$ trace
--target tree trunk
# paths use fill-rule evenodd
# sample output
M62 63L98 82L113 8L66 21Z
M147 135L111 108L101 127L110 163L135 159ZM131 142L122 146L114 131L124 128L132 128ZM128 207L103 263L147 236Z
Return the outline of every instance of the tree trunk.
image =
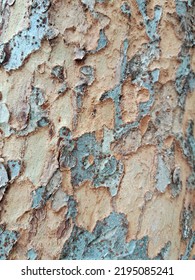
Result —
M194 134L195 105L194 43L193 25L195 12L195 1L185 0L166 1L152 0L113 1L109 0L81 0L75 1L61 0L45 1L31 0L3 0L0 4L0 131L1 135L0 150L0 259L195 259L195 141Z

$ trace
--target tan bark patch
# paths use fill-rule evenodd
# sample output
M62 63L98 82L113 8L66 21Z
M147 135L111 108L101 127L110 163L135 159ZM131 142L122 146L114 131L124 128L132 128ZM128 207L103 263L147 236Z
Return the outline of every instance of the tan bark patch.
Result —
M77 206L78 211L77 222L78 226L83 227L88 230L91 231L93 230L98 220L101 220L108 216L112 210L111 203L111 199L108 191L104 188L100 188L96 189L91 187L91 183L90 182L86 182L75 192L75 196L77 201L78 201L78 208Z
M40 129L40 130L36 132L36 133L29 136L28 139L27 145L24 158L25 163L25 167L24 176L26 176L34 185L38 187L40 184L40 178L44 168L45 163L49 158L48 159L49 153L49 147L48 143L49 139L49 134L47 129Z
M139 230L139 218L142 212L142 209L145 204L145 194L148 192L154 193L154 185L155 163L156 149L152 146L144 147L139 149L136 154L132 154L129 158L124 161L125 169L125 174L122 181L116 201L117 211L127 214L127 219L129 223L128 235L127 239L129 240L137 238L137 234Z
M28 227L29 220L29 216L27 215L26 214L25 219L21 220L20 219L26 212L30 211L32 204L32 197L31 192L33 191L34 187L28 180L22 180L18 179L10 186L3 202L3 209L1 213L1 223L6 223L8 227L9 228L13 230L17 230L21 228L25 228L24 229Z

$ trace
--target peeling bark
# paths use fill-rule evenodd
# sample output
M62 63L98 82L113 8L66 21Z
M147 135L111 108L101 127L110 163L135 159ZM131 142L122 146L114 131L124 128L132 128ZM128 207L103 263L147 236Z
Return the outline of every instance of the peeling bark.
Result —
M193 26L195 11L195 0L177 0L166 1L150 0L116 1L100 0L62 1L14 0L0 3L0 259L195 259L195 109L195 76L194 35Z

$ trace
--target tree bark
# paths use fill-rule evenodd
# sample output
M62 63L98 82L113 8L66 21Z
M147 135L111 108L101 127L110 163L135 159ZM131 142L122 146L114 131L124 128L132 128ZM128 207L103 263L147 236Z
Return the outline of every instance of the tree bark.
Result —
M35 0L4 0L0 4L0 157L0 259L195 259L195 132L194 128L195 112L195 78L194 39L193 26L195 11L195 0L157 1L136 0L128 1L90 0L69 1L65 0L41 1Z

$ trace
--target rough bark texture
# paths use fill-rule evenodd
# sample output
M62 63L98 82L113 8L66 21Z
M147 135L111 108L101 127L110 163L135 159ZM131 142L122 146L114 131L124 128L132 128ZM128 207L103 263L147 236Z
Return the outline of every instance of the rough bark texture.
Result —
M190 259L195 258L195 141L194 136L195 104L195 96L193 92L195 85L194 29L195 0L148 0L114 1L104 0L43 0L2 0L0 4L0 153L0 259Z

